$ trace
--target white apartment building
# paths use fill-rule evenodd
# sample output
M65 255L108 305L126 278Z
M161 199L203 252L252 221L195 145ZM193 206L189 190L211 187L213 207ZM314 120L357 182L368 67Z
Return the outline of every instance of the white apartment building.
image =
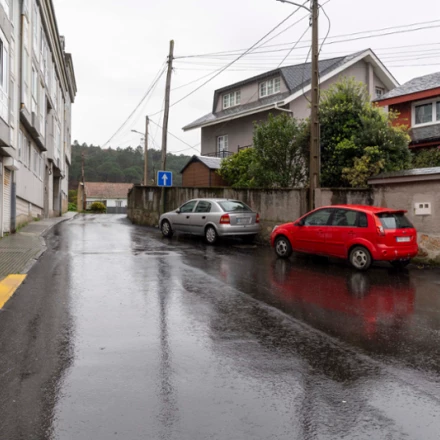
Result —
M58 216L67 210L68 178L71 153L71 109L76 93L76 84L71 55L65 52L64 38L59 34L52 0L0 0L0 234L12 232L21 225L35 218Z

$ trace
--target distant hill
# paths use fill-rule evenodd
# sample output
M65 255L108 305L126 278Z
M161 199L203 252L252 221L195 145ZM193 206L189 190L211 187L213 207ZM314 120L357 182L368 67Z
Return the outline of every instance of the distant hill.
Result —
M81 153L85 152L85 181L92 181L138 183L142 183L144 162L143 155L143 148L139 146L135 148L129 147L128 148L104 149L98 146L83 144L81 145L76 140L72 146L72 159L69 175L69 189L76 189L81 178ZM177 155L168 152L166 169L173 172L173 186L181 186L182 182L182 178L180 171L191 156ZM148 149L148 173L149 179L155 179L157 171L161 169L161 150Z

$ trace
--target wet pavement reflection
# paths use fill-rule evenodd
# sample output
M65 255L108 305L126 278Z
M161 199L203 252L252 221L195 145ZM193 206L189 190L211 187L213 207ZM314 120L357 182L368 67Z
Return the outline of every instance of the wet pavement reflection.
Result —
M33 269L24 287L0 317L0 401L5 409L12 400L20 401L19 407L4 410L0 417L0 428L8 440L29 439L194 439L437 439L440 428L440 271L412 269L401 273L384 266L359 274L340 262L325 262L298 255L287 261L278 260L271 250L230 241L211 248L198 239L179 236L172 239L162 239L158 230L134 226L120 215L88 215L57 227L50 236L48 252ZM23 364L31 374L23 377ZM37 315L44 325L33 324Z

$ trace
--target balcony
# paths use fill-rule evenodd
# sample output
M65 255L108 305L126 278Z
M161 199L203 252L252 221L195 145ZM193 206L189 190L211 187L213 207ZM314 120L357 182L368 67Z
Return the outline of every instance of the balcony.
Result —
M225 151L221 151L208 153L203 154L204 156L211 157L225 158L233 155L235 153L233 152L232 152L224 150Z

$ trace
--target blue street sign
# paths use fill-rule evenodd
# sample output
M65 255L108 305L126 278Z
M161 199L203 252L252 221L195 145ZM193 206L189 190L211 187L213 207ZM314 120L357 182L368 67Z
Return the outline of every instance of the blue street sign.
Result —
M170 171L158 171L157 174L157 185L161 187L172 187L173 179L172 172Z

